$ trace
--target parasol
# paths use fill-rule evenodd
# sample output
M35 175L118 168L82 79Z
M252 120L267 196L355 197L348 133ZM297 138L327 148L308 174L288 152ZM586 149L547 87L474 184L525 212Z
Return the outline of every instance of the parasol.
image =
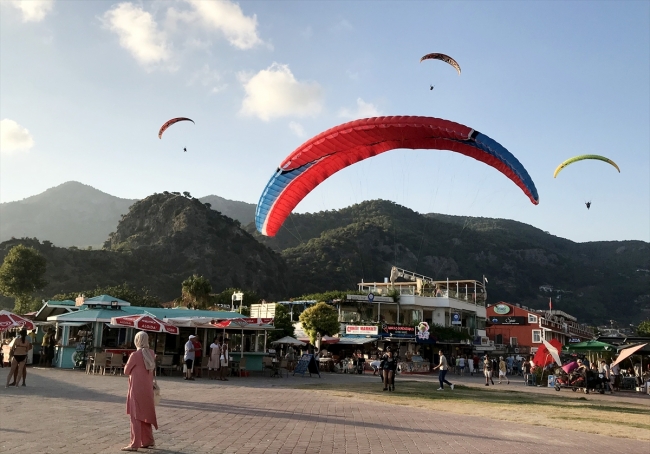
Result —
M0 310L0 332L13 328L20 327L30 330L34 330L34 324L29 320L13 313L5 310Z
M152 315L146 314L133 315L116 317L111 318L111 324L126 327L132 327L144 331L163 333L167 333L175 335L179 335L179 330L176 326L166 323Z

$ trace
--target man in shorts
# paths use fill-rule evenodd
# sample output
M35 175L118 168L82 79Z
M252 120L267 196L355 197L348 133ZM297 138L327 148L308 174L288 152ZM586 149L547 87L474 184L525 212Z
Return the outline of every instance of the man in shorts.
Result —
M493 386L495 384L494 383L492 379L492 363L487 354L484 358L483 365L483 370L485 378L486 381L485 386L489 386L489 382L491 382Z
M507 364L503 357L501 355L499 363L499 384L503 383L502 382L502 377L506 379L507 380L507 384L509 384L509 380L507 376Z
M195 351L193 341L196 336L190 334L188 342L187 341L185 345L184 359L186 368L186 373L185 380L194 380L192 373L194 366L195 355Z

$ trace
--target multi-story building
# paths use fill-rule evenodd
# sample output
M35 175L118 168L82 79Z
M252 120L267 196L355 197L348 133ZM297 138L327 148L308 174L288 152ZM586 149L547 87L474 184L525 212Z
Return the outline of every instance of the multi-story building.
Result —
M487 335L497 349L514 353L535 353L538 347L542 344L542 340L556 339L563 345L585 341L594 338L594 333L583 324L579 324L575 317L560 310L536 310L523 306L502 302L487 307Z

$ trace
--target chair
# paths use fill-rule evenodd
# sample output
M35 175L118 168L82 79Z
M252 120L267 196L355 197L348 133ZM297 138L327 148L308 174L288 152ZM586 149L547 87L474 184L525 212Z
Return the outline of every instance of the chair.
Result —
M242 372L247 370L246 369L246 357L242 357L238 363L233 363L232 369L233 373L235 373L240 377L242 377Z
M173 364L173 355L163 355L158 357L156 361L156 365L159 373L164 372L164 370L170 370L170 375L172 374L175 367Z
M124 369L123 358L121 354L117 353L113 353L110 358L108 366L109 370L112 374L116 375L117 371L119 370L122 376Z
M281 359L278 369L279 369L280 375L281 376L283 375L283 371L286 372L288 378L289 374L288 367L288 360L286 359Z
M95 374L96 370L98 372L100 371L104 374L107 362L107 353L103 352L99 352L94 355L92 360L91 369L92 374Z

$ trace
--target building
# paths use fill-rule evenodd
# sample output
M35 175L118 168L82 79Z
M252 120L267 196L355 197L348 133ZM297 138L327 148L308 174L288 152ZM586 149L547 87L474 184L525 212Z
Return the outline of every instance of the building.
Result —
M556 339L563 345L580 342L593 339L594 335L584 324L579 324L576 318L560 310L554 310L548 311L531 309L503 302L487 307L487 335L498 352L513 353L535 353L538 347L542 344L542 340Z

